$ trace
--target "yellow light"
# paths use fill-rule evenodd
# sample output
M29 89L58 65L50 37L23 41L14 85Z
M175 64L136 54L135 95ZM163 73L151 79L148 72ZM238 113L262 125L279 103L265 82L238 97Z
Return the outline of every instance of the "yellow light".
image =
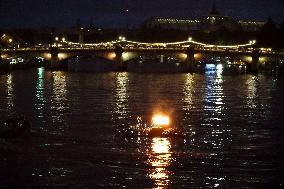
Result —
M156 126L168 126L170 123L170 119L169 117L164 115L158 114L159 115L155 115L152 119L152 123Z
M164 138L153 138L152 149L153 152L157 154L163 154L170 153L170 149L171 145L169 140L168 142L168 139Z
M10 37L9 42L10 43L13 41Z
M178 56L180 58L184 60L187 58L187 54L183 53L179 53Z
M67 58L67 54L65 53L59 53L58 56L59 60L63 60L63 59Z
M107 55L108 59L114 60L112 59L116 58L116 54L113 52L114 53L110 53Z

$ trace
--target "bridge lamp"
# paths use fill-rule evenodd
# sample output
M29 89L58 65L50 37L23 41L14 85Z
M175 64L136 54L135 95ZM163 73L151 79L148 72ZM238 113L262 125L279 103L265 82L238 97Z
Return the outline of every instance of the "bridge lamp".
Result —
M190 43L192 41L192 37L189 37L188 40Z
M59 37L55 37L55 40L58 41L59 39Z
M256 43L256 40L250 40L249 43L250 44L252 45Z
M11 37L8 41L10 42L8 43L12 43L13 41L13 39Z
M66 38L64 36L62 39L63 42L66 42Z
M121 36L119 36L119 40L121 41L125 41L127 39L125 37Z

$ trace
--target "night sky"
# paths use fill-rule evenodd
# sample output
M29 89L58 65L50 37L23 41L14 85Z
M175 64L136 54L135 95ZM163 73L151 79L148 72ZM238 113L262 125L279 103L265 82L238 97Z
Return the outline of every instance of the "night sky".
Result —
M93 17L95 27L112 27L139 26L144 20L153 16L191 17L207 16L212 6L212 0L0 0L0 28L21 28L52 26L70 26L75 25L76 18L80 18L83 24L88 24L91 16ZM270 16L279 23L284 22L284 0L217 0L217 7L219 12L225 15L240 19L265 20ZM125 12L128 8L129 12Z

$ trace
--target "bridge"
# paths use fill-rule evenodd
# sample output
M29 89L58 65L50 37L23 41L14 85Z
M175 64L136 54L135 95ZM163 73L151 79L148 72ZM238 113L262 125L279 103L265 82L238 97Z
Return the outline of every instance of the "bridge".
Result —
M47 46L37 46L25 48L17 48L3 49L1 52L1 58L7 58L17 56L42 57L47 60L51 61L51 65L54 70L60 68L62 61L71 59L80 56L95 56L109 60L117 63L117 68L123 70L127 66L127 62L141 56L150 55L161 55L161 62L163 61L162 57L167 56L175 58L184 63L188 70L192 70L201 59L212 56L229 57L233 59L238 59L250 65L251 69L257 73L260 64L269 61L278 61L284 57L284 52L280 52L272 51L272 49L266 48L255 48L256 41L252 40L245 44L231 45L226 46L224 45L219 45L207 44L195 41L190 38L188 40L184 41L165 43L146 43L126 40L125 37L119 37L118 40L106 42L88 44L86 43L79 43L68 41L64 38L60 39L56 37L54 44Z

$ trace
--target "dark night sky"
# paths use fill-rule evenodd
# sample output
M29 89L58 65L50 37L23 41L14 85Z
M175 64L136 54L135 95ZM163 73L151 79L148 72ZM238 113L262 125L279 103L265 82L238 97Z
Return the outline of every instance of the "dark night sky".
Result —
M102 27L113 27L138 26L144 20L153 16L193 17L206 16L211 8L212 4L212 0L0 0L0 28L31 27L54 26L70 26L75 25L75 19L80 18L83 24L89 23L90 17L93 16L95 26ZM217 9L224 15L242 19L265 20L270 16L279 23L284 21L284 0L217 0ZM126 9L130 11L126 14Z

